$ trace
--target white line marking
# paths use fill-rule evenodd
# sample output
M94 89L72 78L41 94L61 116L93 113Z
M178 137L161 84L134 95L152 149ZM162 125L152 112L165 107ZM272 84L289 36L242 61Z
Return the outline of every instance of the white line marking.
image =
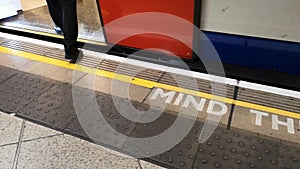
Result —
M295 91L291 90L285 89L269 86L264 85L260 84L252 83L244 81L240 81L239 86L240 87L256 90L271 93L286 96L297 98L299 98L300 100L300 92Z

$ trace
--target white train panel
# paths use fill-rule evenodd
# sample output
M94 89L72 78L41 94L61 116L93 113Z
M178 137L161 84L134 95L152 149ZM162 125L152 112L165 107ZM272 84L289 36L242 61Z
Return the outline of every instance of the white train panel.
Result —
M300 0L203 0L202 13L202 28L203 30L234 34L252 36L259 37L289 41L300 42Z

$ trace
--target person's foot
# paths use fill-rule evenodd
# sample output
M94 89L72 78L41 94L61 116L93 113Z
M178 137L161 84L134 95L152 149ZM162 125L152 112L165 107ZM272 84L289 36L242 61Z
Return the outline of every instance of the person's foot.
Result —
M72 59L74 57L71 55L65 55L65 59Z
M83 52L81 50L77 50L79 51L72 56L67 56L71 58L72 59L68 62L74 64L78 61L76 60L80 60L83 56Z
M63 35L63 32L60 27L59 27L55 25L54 24L54 29L57 34L62 35Z

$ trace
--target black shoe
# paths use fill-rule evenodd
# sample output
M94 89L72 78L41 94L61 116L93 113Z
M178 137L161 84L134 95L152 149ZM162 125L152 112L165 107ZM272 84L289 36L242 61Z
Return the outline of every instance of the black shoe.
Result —
M54 28L55 32L60 35L64 35L64 34L60 27L59 27L55 25Z
M65 55L65 59L72 59L74 57L71 55Z
M77 50L79 51L74 54L69 55L65 55L65 59L72 59L76 57L76 55L78 55L81 50Z
M77 50L79 51L73 56L72 57L70 61L68 62L74 64L78 61L76 60L80 60L83 56L83 52L81 50Z

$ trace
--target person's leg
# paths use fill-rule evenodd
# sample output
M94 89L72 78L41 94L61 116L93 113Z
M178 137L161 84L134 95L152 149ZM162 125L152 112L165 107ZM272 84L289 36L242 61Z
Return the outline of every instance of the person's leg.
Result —
M77 41L78 33L78 25L76 9L76 0L60 0L62 4L63 18L63 25L62 30L64 33L64 44L66 56L66 58L72 58L77 56L75 55L78 55Z
M61 30L63 26L62 22L63 18L62 9L61 5L60 0L46 0L49 12L52 19L55 25L61 28Z

